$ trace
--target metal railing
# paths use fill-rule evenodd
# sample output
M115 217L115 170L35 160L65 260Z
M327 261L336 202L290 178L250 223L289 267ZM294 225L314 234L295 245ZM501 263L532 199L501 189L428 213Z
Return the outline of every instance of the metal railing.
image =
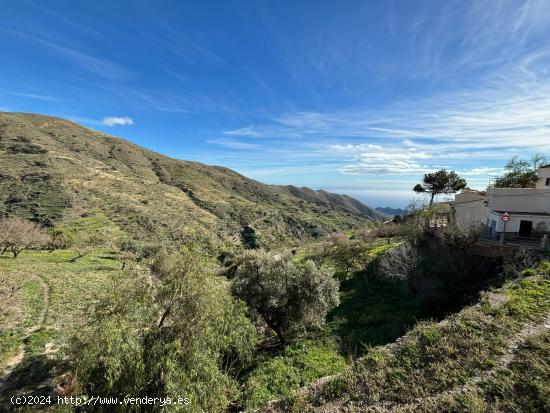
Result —
M504 233L484 231L480 235L480 240L488 241L497 243L505 245L515 246L527 249L534 250L538 250L543 249L543 243L542 238L546 235L548 238L548 234L544 233L536 233L529 237L520 236L516 233Z

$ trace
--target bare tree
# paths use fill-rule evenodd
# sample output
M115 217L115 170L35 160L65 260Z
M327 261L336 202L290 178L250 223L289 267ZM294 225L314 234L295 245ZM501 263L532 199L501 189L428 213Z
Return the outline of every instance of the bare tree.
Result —
M73 263L98 249L107 248L115 249L109 230L102 228L104 229L98 229L93 232L81 232L74 236L70 241L71 250L75 250L76 255L67 261Z
M351 237L351 238L342 233L333 233L328 236L322 241L311 245L307 247L306 258L311 260L318 266L322 266L328 264L334 269L338 277L342 280L346 280L353 271L361 270L365 269L372 258L370 252L376 244L377 235L375 230L360 230Z
M479 240L480 232L478 229L470 228L462 228L455 224L457 223L453 223L437 231L436 236L440 243L454 251L458 250L463 251L468 249L476 244Z
M393 222L387 222L379 225L376 229L376 236L379 238L385 238L389 244L391 239L392 238L400 235L401 228L400 225Z
M379 270L382 275L388 279L401 280L406 280L413 274L417 267L419 259L417 249L408 242L404 242L386 252L379 260Z
M15 259L22 251L29 249L42 247L48 243L49 237L47 233L39 225L18 217L0 218L0 246L2 254L9 250Z
M64 249L68 248L71 244L71 239L65 235L62 231L56 228L48 230L49 239L46 248L50 254L56 250Z
M133 249L132 245L127 239L120 240L106 239L104 245L106 247L110 249L114 253L121 264L121 270L124 270L128 262L134 261L139 257Z

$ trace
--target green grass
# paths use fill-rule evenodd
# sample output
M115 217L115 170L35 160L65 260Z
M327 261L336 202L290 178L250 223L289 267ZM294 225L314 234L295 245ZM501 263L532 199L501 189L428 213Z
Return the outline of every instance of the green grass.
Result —
M119 228L115 223L113 223L105 213L99 210L88 211L85 217L80 217L61 224L58 228L71 239L77 241L80 239L92 236L95 234L101 233L104 238L115 241L116 240L123 239L127 237L126 233Z
M2 317L0 319L0 369L9 358L19 352L26 329L35 325L39 320L41 313L44 300L41 284L35 277L29 277L27 272L21 267L14 265L16 261L6 256L0 257L0 272L9 282L21 287L15 296L3 301Z
M544 278L537 278L537 283L530 279L525 279L521 280L517 283L512 285L507 292L511 299L511 303L502 310L508 315L517 320L526 320L536 316L539 312L541 308L546 308L550 295L550 279Z
M0 259L0 272L17 277L25 284L23 297L18 298L27 316L24 325L29 326L34 324L42 308L43 301L41 284L36 280L37 275L43 280L49 291L49 306L45 321L45 325L71 325L85 319L85 313L88 303L100 294L114 271L119 271L120 263L110 258L105 250L97 250L73 262L68 261L78 253L71 250L63 250L50 253L34 251L30 252L24 252L16 259Z
M535 412L550 411L550 331L546 330L542 333L530 338L524 346L520 348L514 361L505 369L492 378L480 388L472 399L481 401L484 406L493 406L493 410L510 411L524 411ZM458 400L463 404L464 400Z
M60 347L69 332L85 321L88 306L102 294L108 293L105 289L110 278L119 271L120 265L116 260L111 260L105 250L97 250L72 263L68 261L76 255L76 251L65 250L51 252L29 251L21 253L16 259L0 256L0 272L10 280L24 285L8 302L9 310L1 320L0 329L0 370L9 357L17 353L21 348L25 348L25 358L10 377L10 384L16 387L31 386L46 378L57 362L56 350ZM23 340L28 329L37 325L43 316L44 321L40 328ZM45 300L44 294L47 294L47 308L44 308ZM45 354L47 348L51 354Z
M416 411L542 411L548 407L548 361L549 347L548 332L533 338L520 348L520 354L508 368L500 372L487 383L482 382L473 391L459 392L454 396L444 397L435 401L425 398L462 386L476 376L494 367L505 353L512 339L529 323L540 325L550 309L550 282L547 264L543 264L535 273L527 272L527 277L515 282L510 282L497 291L509 299L499 306L493 307L484 298L479 306L467 307L460 312L447 318L444 323L421 322L408 333L399 345L372 347L364 357L332 383L326 385L320 395L305 401L306 407L347 399L348 407L361 410L378 405L382 401L387 404L398 406L419 399L421 403L410 408ZM483 409L483 406L494 406L495 402L516 407L516 409ZM532 407L524 410L520 407L524 404Z
M17 329L9 328L5 328L0 331L0 366L3 366L10 357L14 355L19 351L21 344L22 336L21 332Z
M249 375L246 381L242 397L246 409L252 409L257 408L269 401L284 396L288 396L295 390L321 377L338 373L347 366L346 360L338 353L335 343L310 340L304 340L295 343L276 355L266 356L257 361L253 373Z

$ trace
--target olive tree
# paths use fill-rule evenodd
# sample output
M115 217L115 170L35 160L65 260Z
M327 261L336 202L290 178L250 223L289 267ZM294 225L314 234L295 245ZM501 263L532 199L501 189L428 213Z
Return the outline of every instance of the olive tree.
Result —
M323 268L319 268L311 261L307 261L301 266L295 265L290 254L281 254L271 255L261 250L250 250L243 253L239 258L239 264L231 283L231 287L234 294L245 301L248 305L259 313L266 323L276 334L281 344L285 345L289 337L298 332L313 327L318 327L324 324L327 312L339 303L338 283L329 271Z

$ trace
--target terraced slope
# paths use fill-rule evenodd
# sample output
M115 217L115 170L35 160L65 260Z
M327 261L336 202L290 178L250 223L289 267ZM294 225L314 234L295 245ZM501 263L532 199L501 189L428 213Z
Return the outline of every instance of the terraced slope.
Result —
M46 224L53 223L68 215L80 216L97 212L105 215L115 224L136 238L150 239L154 237L177 240L192 234L200 234L219 239L239 241L242 228L247 225L254 228L260 244L272 246L314 238L335 230L341 230L368 225L371 220L379 217L376 212L350 197L304 188L269 186L245 177L227 168L173 159L148 150L121 139L88 129L67 120L33 114L11 113L0 113L0 213L15 213Z

